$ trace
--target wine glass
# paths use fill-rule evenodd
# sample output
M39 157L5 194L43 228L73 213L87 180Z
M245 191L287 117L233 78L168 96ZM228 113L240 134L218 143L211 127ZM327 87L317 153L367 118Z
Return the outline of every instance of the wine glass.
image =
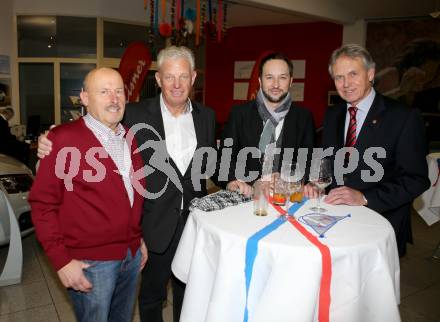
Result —
M322 208L320 202L322 193L326 187L330 185L332 181L332 165L330 159L322 159L318 160L312 160L312 163L310 171L309 179L310 183L318 189L318 193L317 206L310 208L311 210L319 213L327 211L325 208Z

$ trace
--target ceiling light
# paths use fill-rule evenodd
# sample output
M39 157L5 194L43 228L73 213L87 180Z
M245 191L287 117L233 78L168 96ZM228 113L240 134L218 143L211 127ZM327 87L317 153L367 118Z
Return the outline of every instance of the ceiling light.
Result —
M47 47L50 48L51 48L56 45L56 40L55 36L50 36L48 40L48 44Z

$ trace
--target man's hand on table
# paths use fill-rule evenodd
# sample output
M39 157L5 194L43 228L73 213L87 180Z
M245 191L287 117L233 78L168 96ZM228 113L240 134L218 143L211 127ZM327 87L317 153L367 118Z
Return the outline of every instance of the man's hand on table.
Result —
M227 190L231 191L235 191L240 193L246 196L251 196L253 192L253 190L251 186L246 183L239 180L236 180L229 182L226 187Z
M304 196L310 199L314 199L318 198L318 189L313 184L309 183L305 185L304 188L303 192Z
M341 186L333 189L329 192L325 199L326 203L334 205L339 205L344 204L342 205L359 206L367 206L367 201L364 195L359 191L345 186Z

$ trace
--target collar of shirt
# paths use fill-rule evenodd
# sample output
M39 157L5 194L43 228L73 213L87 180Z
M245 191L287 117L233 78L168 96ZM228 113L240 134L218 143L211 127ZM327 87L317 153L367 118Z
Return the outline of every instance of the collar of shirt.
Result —
M2 114L0 114L1 117L6 121L8 121L4 115Z
M164 101L162 93L160 95L160 104L162 115L164 115L164 114L170 117L174 117L169 110L166 105ZM182 114L182 115L190 113L192 113L193 108L192 105L191 101L188 97L186 105L185 110Z
M364 98L356 105L357 109L356 118L357 127L356 125L356 137L357 135L358 137L362 127L370 108L373 103L376 93L374 89L375 88L371 88L370 93ZM345 124L344 139L345 139L349 124L350 116L348 110L348 108L353 105L347 103L347 110Z
M370 93L359 102L356 106L358 110L359 113L359 111L365 116L366 116L374 100L376 93L374 89L375 88L371 88ZM347 103L347 109L353 105Z
M110 128L94 118L94 117L89 114L86 114L83 118L87 126L94 132L99 135L99 137L106 141L112 138L122 138L124 137L126 132L123 126L119 123L116 129L116 131L114 131Z

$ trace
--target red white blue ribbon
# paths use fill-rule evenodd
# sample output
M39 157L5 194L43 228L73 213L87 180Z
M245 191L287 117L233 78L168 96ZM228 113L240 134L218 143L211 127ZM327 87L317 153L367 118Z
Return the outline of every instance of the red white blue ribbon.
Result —
M319 322L329 322L330 299L331 269L331 255L327 246L319 242L318 238L305 229L292 215L299 209L302 207L307 200L307 198L303 198L302 202L294 204L289 208L288 213L291 216L283 216L287 212L280 207L271 204L282 216L279 217L274 221L250 237L246 243L245 272L246 297L243 322L247 322L249 317L248 306L248 298L249 290L252 279L253 266L258 252L258 244L260 240L268 235L287 221L288 221L303 235L313 244L318 248L321 253L322 259L322 274L320 286L319 307L318 318Z

